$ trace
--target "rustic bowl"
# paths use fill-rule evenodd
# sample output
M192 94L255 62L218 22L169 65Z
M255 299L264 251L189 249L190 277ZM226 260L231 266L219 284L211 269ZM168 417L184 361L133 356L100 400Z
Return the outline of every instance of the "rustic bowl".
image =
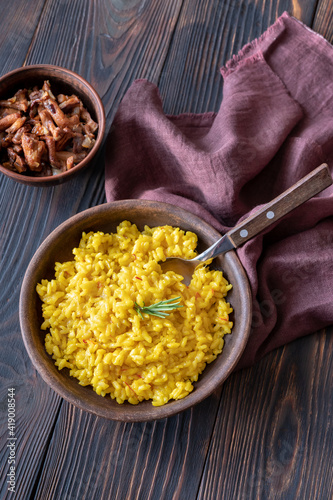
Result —
M96 231L113 232L121 221L128 220L137 225L141 231L146 223L148 226L171 225L195 232L199 238L199 251L214 243L220 236L216 230L196 216L180 208L164 203L136 200L125 200L102 205L88 209L72 217L63 223L50 234L41 245L33 257L24 277L20 298L20 323L24 342L32 362L46 383L62 397L79 408L108 419L123 421L142 421L155 420L176 414L198 403L206 398L225 381L235 367L247 343L251 320L251 299L248 280L235 252L231 251L215 259L214 267L223 270L225 276L233 284L233 288L227 297L234 309L234 327L231 335L226 335L224 349L214 362L208 365L195 384L193 392L183 399L169 402L165 406L155 407L148 400L133 406L126 402L121 405L109 397L98 396L91 387L82 387L75 378L70 377L67 369L58 371L52 359L46 352L44 345L45 332L41 331L40 326L42 322L41 303L36 291L36 284L43 278L52 279L54 275L54 263L72 259L71 249L77 246L83 231Z
M77 95L81 100L90 113L93 119L98 123L98 127L96 141L93 147L89 152L85 159L68 171L52 176L36 177L13 172L0 165L0 171L5 175L16 181L27 185L38 186L48 186L62 183L70 179L87 167L95 156L101 145L105 131L105 116L103 104L98 94L86 80L77 74L70 70L52 65L34 65L18 68L6 74L0 78L0 100L12 97L17 90L25 88L29 88L37 85L42 87L44 80L49 80L51 85L52 90L55 95L60 93Z

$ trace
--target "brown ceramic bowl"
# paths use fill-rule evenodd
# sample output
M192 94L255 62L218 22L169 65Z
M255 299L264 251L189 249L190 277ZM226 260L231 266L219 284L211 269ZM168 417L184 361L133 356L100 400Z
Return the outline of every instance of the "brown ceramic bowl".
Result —
M99 149L101 145L105 131L105 116L103 104L98 94L86 80L77 74L67 69L51 65L34 65L18 68L6 74L0 78L0 100L9 98L13 96L17 90L37 86L42 87L44 80L50 80L51 88L55 96L60 93L77 95L81 100L90 113L92 118L98 123L98 127L96 141L93 147L89 152L85 159L68 171L52 176L37 177L13 172L0 165L0 171L5 175L18 182L29 185L36 186L48 186L63 183L79 173L89 165Z
M72 217L57 228L46 238L33 257L24 277L20 298L20 323L24 342L32 362L46 383L65 399L80 408L105 418L123 421L147 421L171 416L193 406L206 398L228 377L237 363L246 345L250 329L251 315L251 301L248 280L235 252L231 251L215 259L214 267L223 270L225 276L233 284L233 288L227 297L234 309L234 327L231 335L226 335L224 349L214 362L208 365L195 384L193 392L182 400L172 401L161 407L154 407L149 400L133 405L126 402L121 405L109 397L98 396L91 387L82 387L75 378L71 378L65 368L59 372L52 359L46 352L44 346L45 333L39 328L42 322L41 303L35 289L38 282L43 278L51 279L54 275L54 263L72 259L71 249L77 246L83 232L94 231L114 232L121 221L128 220L137 225L141 231L144 225L156 226L168 224L195 232L199 238L199 251L205 249L220 237L219 233L209 225L189 212L168 204L138 200L125 200L91 208Z

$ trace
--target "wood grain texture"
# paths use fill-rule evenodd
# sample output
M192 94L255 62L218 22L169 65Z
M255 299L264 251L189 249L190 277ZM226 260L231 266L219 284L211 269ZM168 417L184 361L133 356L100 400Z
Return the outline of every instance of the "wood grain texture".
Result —
M103 151L91 169L67 184L47 189L22 186L0 176L0 271L1 275L0 430L0 497L6 499L117 499L177 499L184 500L309 498L321 500L330 498L333 488L332 465L332 381L333 343L332 329L307 337L268 355L253 368L233 374L218 392L196 407L176 417L146 424L124 424L107 421L82 412L63 401L45 385L32 367L21 340L18 318L18 298L23 274L31 257L41 242L56 226L75 213L105 201ZM91 1L39 0L32 2L14 0L1 12L1 74L23 64L48 63L66 66L80 74L93 84L103 99L109 129L118 104L135 78L147 78L159 85L166 113L218 111L224 89L219 68L246 43L259 36L285 9L332 41L331 1L314 1L296 0L292 1L240 2L173 0L95 0ZM12 386L17 388L17 492L14 496L6 490L7 389Z
M333 6L332 1L328 0L319 0L316 11L312 26L313 30L325 37L332 45L333 41Z
M270 354L255 367L238 374L234 374L224 386L221 398L221 407L224 400L230 401L230 394L237 392L238 398L223 411L219 411L214 430L208 457L198 499L216 498L231 499L237 498L248 500L258 498L272 499L299 498L321 499L330 498L333 486L333 478L331 473L333 437L330 420L323 420L319 423L323 414L327 417L332 413L332 353L333 339L330 331L326 335L322 332L307 338L296 341L284 348Z
M223 2L216 0L208 2L194 2L190 0L184 0L183 5L169 52L159 82L159 86L166 113L173 114L192 112L199 113L210 111L216 112L219 108L223 93L223 83L220 70L232 56L238 53L244 45L259 37L283 12L287 11L303 22L310 23L315 10L316 1L297 0L293 3L286 1L258 2Z
M7 424L7 396L8 388L14 388L16 397L17 474L23 479L17 487L17 498L24 498L24 494L32 489L35 481L34 475L41 465L61 400L57 395L46 386L34 370L23 345L18 318L18 303L21 283L24 271L28 263L31 250L44 232L46 220L45 214L38 210L38 192L34 191L32 197L23 187L6 178L1 178L0 203L1 211L4 216L1 223L0 235L1 255L0 267L1 281L1 318L0 322L1 336L0 365L1 394L0 433L1 464L7 463L8 451L6 445L8 437ZM0 474L0 498L6 498L7 485L6 481L7 467L2 467ZM20 200L19 204L13 203L13 199ZM32 219L36 225L29 225Z
M41 465L60 402L60 398L47 388L36 373L27 357L20 333L18 321L17 308L22 274L29 259L25 253L26 241L37 236L41 228L38 223L30 231L22 224L25 217L33 217L36 209L28 198L24 189L3 176L0 177L0 207L1 211L0 234L0 261L1 289L0 293L1 313L0 325L1 335L0 368L0 464L0 497L5 499L8 495L7 484L8 460L7 401L8 388L13 387L16 393L16 434L18 446L16 450L17 472L22 478L17 487L17 498L22 498L31 491L35 482L35 473ZM1 48L0 58L1 62L1 75L23 65L35 32L45 2L38 0L28 4L24 1L18 1L6 4L6 9L2 9L0 38ZM41 415L46 417L39 421ZM46 220L44 216L42 227ZM12 201L20 200L17 204ZM21 23L21 18L26 21Z
M26 57L41 15L46 0L37 0L32 3L24 0L17 0L14 2L6 2L6 7L1 9L1 21L0 40L1 52L0 57L1 61L0 76L25 64ZM24 23L21 22L24 18Z
M153 422L129 424L109 421L94 417L67 404L63 406L44 465L35 499L46 500L56 498L63 498L67 500L86 498L92 499L110 498L114 500L133 499L145 499L194 498L198 489L202 470L209 444L211 429L214 423L219 394L215 394L193 409L184 412L178 416Z
M156 83L164 63L182 1L176 0L168 3L149 0L115 1L97 0L90 2L75 0L64 2L49 0L43 12L28 59L27 63L46 63L66 66L87 79L95 88L103 100L110 121L123 95L131 83L138 78L146 78Z

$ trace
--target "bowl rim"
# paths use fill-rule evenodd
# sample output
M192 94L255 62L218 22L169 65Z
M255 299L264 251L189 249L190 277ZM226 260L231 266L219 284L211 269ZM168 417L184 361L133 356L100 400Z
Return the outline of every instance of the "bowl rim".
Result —
M25 176L19 173L7 169L0 164L0 172L10 178L23 184L28 184L37 186L58 184L71 177L86 166L95 155L102 143L104 138L106 122L104 105L99 95L92 85L83 77L77 73L64 67L50 64L35 64L16 68L6 73L0 77L0 85L6 80L20 73L24 74L26 71L35 70L38 72L47 71L52 69L58 71L60 76L62 72L65 73L79 81L81 81L93 96L99 110L100 115L98 123L98 130L96 140L94 145L91 149L86 157L79 163L69 170L53 176L43 176L39 177L29 176Z
M48 368L50 362L43 359L36 348L38 344L25 320L29 314L30 302L29 298L37 283L32 282L35 272L37 272L39 259L47 248L63 234L74 224L88 222L93 215L102 211L107 213L111 210L121 207L126 210L138 207L142 201L152 208L163 210L172 210L182 216L186 216L190 219L191 223L196 221L210 230L217 238L221 236L217 230L197 216L181 208L168 203L143 200L123 200L101 204L87 209L74 215L55 228L43 241L37 249L30 262L24 275L21 287L19 302L19 316L22 338L30 359L44 381L57 393L64 399L81 409L107 419L129 422L138 422L162 419L179 413L201 402L213 393L229 376L237 364L246 346L249 337L252 317L252 301L249 281L245 271L234 249L227 252L228 264L239 273L244 287L243 305L245 309L241 312L245 319L243 327L243 333L237 340L237 350L232 352L232 356L224 359L227 375L220 380L216 386L208 390L204 387L195 388L189 395L180 400L173 400L162 406L156 407L151 405L144 411L136 409L141 405L130 405L120 414L111 407L107 409L101 406L97 408L88 401L82 401L72 393L57 372L55 376ZM49 360L54 363L53 359L48 355Z

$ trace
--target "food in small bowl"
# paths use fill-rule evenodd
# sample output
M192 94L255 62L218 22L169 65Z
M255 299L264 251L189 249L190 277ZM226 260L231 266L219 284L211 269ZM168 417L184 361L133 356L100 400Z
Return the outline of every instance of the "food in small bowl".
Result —
M218 258L207 268L203 267L188 289L173 272L161 277L158 261L183 249L185 257L193 255L197 237L197 252L203 251L220 237L216 230L197 217L177 207L163 203L135 200L128 200L97 206L78 214L62 224L49 235L37 251L28 268L23 281L20 299L20 320L23 339L31 360L46 382L64 398L81 408L106 418L125 421L147 421L171 416L196 404L211 394L230 374L244 350L250 330L251 314L251 299L247 277L234 251ZM111 259L102 258L106 252L115 252ZM152 316L151 312L162 312L166 315ZM74 321L77 328L72 330Z
M58 369L68 368L70 375L78 379L81 386L91 385L98 395L111 397L121 404L127 401L133 405L151 399L154 406L162 406L172 399L177 400L186 397L193 389L193 385L208 364L215 360L223 348L224 336L231 333L232 325L230 318L233 309L226 300L227 293L232 287L223 276L222 271L212 270L203 265L196 269L189 287L183 283L183 277L172 271L162 272L159 261L168 257L179 256L190 259L196 255L197 238L194 233L169 226L145 227L141 233L130 221L123 221L118 225L115 233L94 232L84 233L77 247L73 249L73 260L55 264L55 277L50 280L42 279L37 286L37 292L41 300L44 320L41 329L46 331L45 344L48 354L52 356Z
M88 165L98 150L102 141L105 129L104 109L98 94L82 77L66 69L47 65L36 65L17 69L0 78L0 171L15 180L30 185L49 185L61 183L70 178Z

